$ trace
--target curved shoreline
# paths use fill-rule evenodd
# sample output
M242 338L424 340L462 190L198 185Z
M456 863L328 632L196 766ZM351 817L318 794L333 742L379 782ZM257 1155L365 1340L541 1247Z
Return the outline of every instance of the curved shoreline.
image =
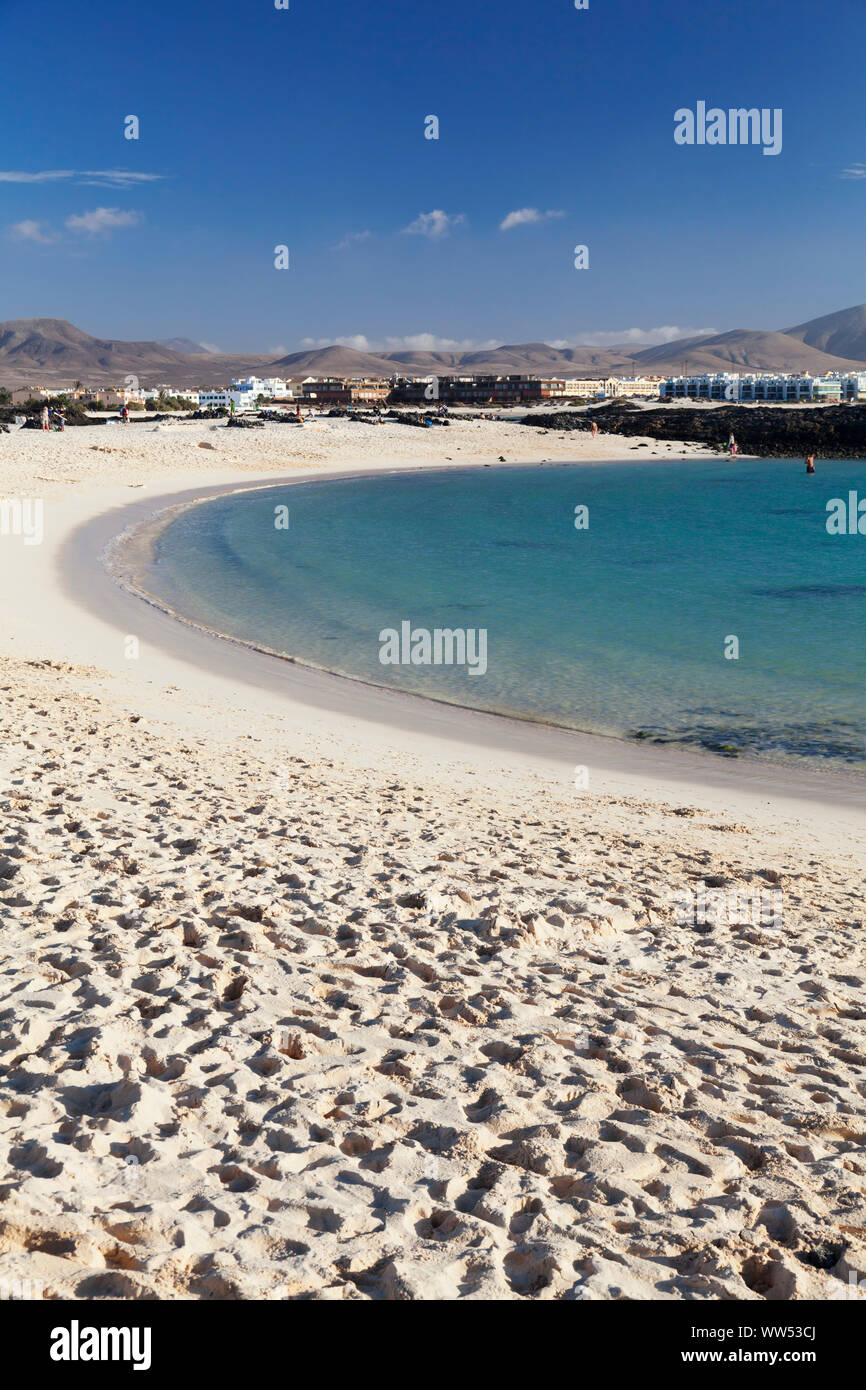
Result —
M700 750L653 745L480 710L425 695L412 694L337 673L217 632L180 615L110 570L121 562L123 548L144 536L153 536L182 510L218 496L310 482L417 473L418 466L397 465L380 469L321 470L190 488L141 501L94 516L69 534L58 555L58 569L68 594L115 627L133 631L163 651L199 669L351 719L480 748L504 750L547 762L582 763L654 784L654 795L663 784L696 784L708 790L751 789L786 799L794 798L847 807L861 803L866 778L854 771L835 769L828 774L744 757L729 761ZM459 463L450 467L468 470L492 465ZM444 471L447 463L425 466ZM501 466L526 467L525 461Z
M270 647L263 643L232 635L183 613L145 588L139 577L141 569L154 562L153 548L162 533L182 514L212 499L215 493L163 507L147 520L131 526L110 541L99 557L111 577L125 592L175 621L216 640L341 681L347 681L364 687L494 718L591 737L606 738L628 746L632 741L619 735L579 728L548 719L517 715L506 710L484 709L442 696L403 690ZM320 482L324 487L329 482L346 479L357 480L382 476L371 472L359 472L285 482L279 481L231 489L228 495ZM418 470L394 469L393 476L417 476ZM491 464L460 467L451 471L471 471ZM513 463L501 467L527 467L531 465Z

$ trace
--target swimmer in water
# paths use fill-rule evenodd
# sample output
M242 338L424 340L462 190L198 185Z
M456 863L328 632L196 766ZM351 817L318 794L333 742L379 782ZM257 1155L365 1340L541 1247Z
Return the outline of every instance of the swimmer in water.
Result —
M814 456L808 456L806 460L806 474L815 474Z

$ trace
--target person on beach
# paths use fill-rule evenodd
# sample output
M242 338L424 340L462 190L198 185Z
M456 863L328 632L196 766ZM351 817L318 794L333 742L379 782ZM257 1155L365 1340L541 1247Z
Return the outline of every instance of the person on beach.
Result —
M47 406L43 406L41 413L41 427L43 431L50 432L50 413Z
M806 464L806 474L815 474L814 456L808 456L805 462Z
M129 408L125 403L122 408L121 415L122 420L125 425L129 425Z
M591 429L591 435L593 439L595 438L598 433L598 428L597 421L593 418Z
M737 442L732 432L729 437L728 445L729 451L729 456L732 460L737 455L738 449Z

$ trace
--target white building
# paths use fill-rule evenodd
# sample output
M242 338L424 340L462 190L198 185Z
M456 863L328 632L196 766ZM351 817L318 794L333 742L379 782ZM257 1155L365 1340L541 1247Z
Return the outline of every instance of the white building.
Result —
M232 379L231 390L251 395L254 399L260 395L268 399L291 399L293 395L292 384L277 378L260 379L254 376L243 379Z
M806 401L831 403L866 399L866 373L829 374L817 377L806 374L765 373L753 374L722 373L708 373L703 375L670 377L660 383L660 394L663 399L690 398L736 403L780 403Z
M660 382L658 378L638 377L631 378L615 377L601 378L556 378L541 381L542 397L550 399L580 397L590 400L597 400L621 397L637 396L645 398L658 398Z
M235 411L250 410L255 409L255 396L248 392L241 392L224 388L209 390L202 390L199 394L199 405L201 409L231 409L233 403Z
M636 377L630 378L619 377L606 379L604 383L606 394L613 397L629 397L658 398L660 386L659 378Z
M181 390L168 386L161 386L141 391L140 396L148 407L157 401L161 395L169 396L178 399L182 399L190 404L194 408L198 406L200 394L197 390Z
M233 403L235 412L252 411L258 408L260 397L269 400L294 400L292 384L276 378L262 379L253 376L243 379L233 379L229 388L222 388L198 392L199 406L203 409L231 408Z

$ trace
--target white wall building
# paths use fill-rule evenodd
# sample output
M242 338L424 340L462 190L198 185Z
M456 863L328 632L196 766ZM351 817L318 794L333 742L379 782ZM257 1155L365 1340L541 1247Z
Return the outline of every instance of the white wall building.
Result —
M197 390L182 390L167 386L161 386L154 388L140 391L140 398L149 406L159 398L162 394L187 401L193 407L198 407L200 394Z
M616 397L632 397L655 398L659 397L660 382L658 378L636 377L632 378L612 377L605 380L604 384L607 396Z
M542 397L557 398L581 397L593 401L620 397L637 396L647 398L658 398L660 382L658 378L638 377L631 378L617 377L601 378L554 378L542 381Z
M262 379L252 376L244 379L233 379L231 383L232 390L252 395L253 399L260 395L268 399L291 399L293 395L291 383L275 378Z
M734 403L779 403L805 401L826 402L866 400L866 373L829 374L817 377L806 374L765 373L753 374L723 373L708 373L703 375L670 377L660 383L660 395L665 399L685 398L713 400Z
M235 411L251 410L255 408L255 396L250 392L242 392L231 389L221 388L210 390L202 390L199 394L199 405L201 409L217 409L221 408L230 409L233 403Z
M222 388L198 392L199 405L201 409L231 408L233 403L235 412L257 410L260 396L270 400L294 400L292 384L276 378L262 379L252 376L244 379L233 379L229 388Z

